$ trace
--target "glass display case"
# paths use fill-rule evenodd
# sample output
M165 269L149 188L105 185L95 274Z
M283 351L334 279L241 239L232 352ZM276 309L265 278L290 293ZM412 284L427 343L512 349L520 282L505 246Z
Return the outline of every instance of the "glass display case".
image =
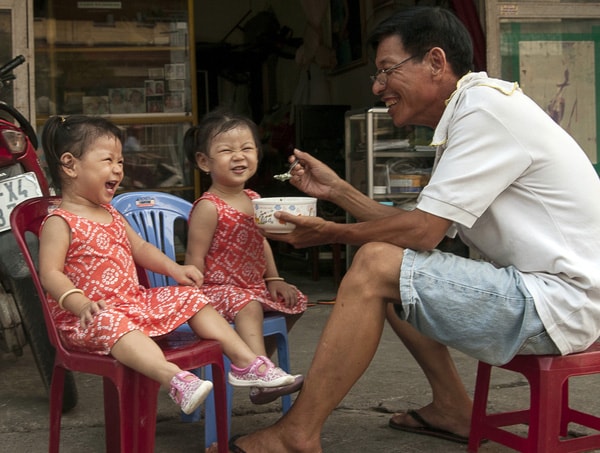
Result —
M405 205L415 200L417 195L429 180L436 148L429 146L432 136L432 130L425 127L408 127L399 128L394 126L391 118L384 107L375 107L367 109L348 111L345 118L346 178L352 185L371 198L396 205Z
M430 128L410 126L400 128L395 127L386 107L374 107L372 108L348 111L345 115L345 144L346 178L354 187L371 198L387 204L410 210L414 208L417 196L429 180L435 155L435 148L430 146L433 132ZM350 266L357 247L350 245L346 245L346 267ZM346 222L350 223L356 220L347 213Z
M195 172L183 157L182 138L187 128L196 123L197 113L195 81L195 53L193 47L193 0L160 0L153 2L138 0L116 1L90 1L64 0L60 2L37 2L34 15L37 126L39 131L50 114L85 114L106 116L125 130L127 135L124 151L126 177L121 186L126 190L154 189L174 192L189 199L195 198Z

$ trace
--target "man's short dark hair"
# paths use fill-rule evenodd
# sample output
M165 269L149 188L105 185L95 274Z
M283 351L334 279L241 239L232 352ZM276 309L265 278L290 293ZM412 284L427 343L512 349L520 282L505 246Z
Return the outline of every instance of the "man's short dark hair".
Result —
M399 37L405 50L410 54L422 58L432 47L440 47L445 51L447 60L458 77L463 76L472 69L473 55L473 45L468 31L459 19L449 9L438 7L420 7L402 8L383 21L373 30L368 40L369 45L376 50L380 42L384 39L394 35Z

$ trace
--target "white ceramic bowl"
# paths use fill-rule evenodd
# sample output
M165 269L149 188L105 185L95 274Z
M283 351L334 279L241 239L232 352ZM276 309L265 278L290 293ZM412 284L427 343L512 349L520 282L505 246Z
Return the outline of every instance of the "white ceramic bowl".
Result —
M317 199L310 197L271 197L252 200L254 211L254 219L257 226L269 233L286 233L290 232L295 228L294 224L283 221L274 217L275 212L285 212L300 216L316 216L316 209Z

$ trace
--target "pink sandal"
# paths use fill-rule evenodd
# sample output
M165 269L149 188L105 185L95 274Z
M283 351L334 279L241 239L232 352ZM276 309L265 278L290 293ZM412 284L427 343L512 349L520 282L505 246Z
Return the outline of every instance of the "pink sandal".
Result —
M180 405L181 409L185 414L189 414L193 412L202 404L209 394L213 387L212 382L199 379L197 376L187 371L181 371L174 376L170 382L171 387L169 394L173 401Z
M231 369L228 376L228 380L231 385L241 387L280 387L294 383L295 379L294 376L288 374L278 367L276 367L267 357L259 356L245 369L239 368L232 364Z

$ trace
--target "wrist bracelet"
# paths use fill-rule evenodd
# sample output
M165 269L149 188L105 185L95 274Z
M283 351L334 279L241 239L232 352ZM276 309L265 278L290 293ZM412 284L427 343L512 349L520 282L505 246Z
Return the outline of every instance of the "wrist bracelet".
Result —
M68 296L72 294L77 293L84 295L84 291L80 289L76 288L71 288L73 289L68 290L62 294L58 300L58 304L60 308L64 310L64 306L63 305L64 301Z
M268 277L264 278L265 283L266 282L277 281L285 281L285 279L281 277Z

